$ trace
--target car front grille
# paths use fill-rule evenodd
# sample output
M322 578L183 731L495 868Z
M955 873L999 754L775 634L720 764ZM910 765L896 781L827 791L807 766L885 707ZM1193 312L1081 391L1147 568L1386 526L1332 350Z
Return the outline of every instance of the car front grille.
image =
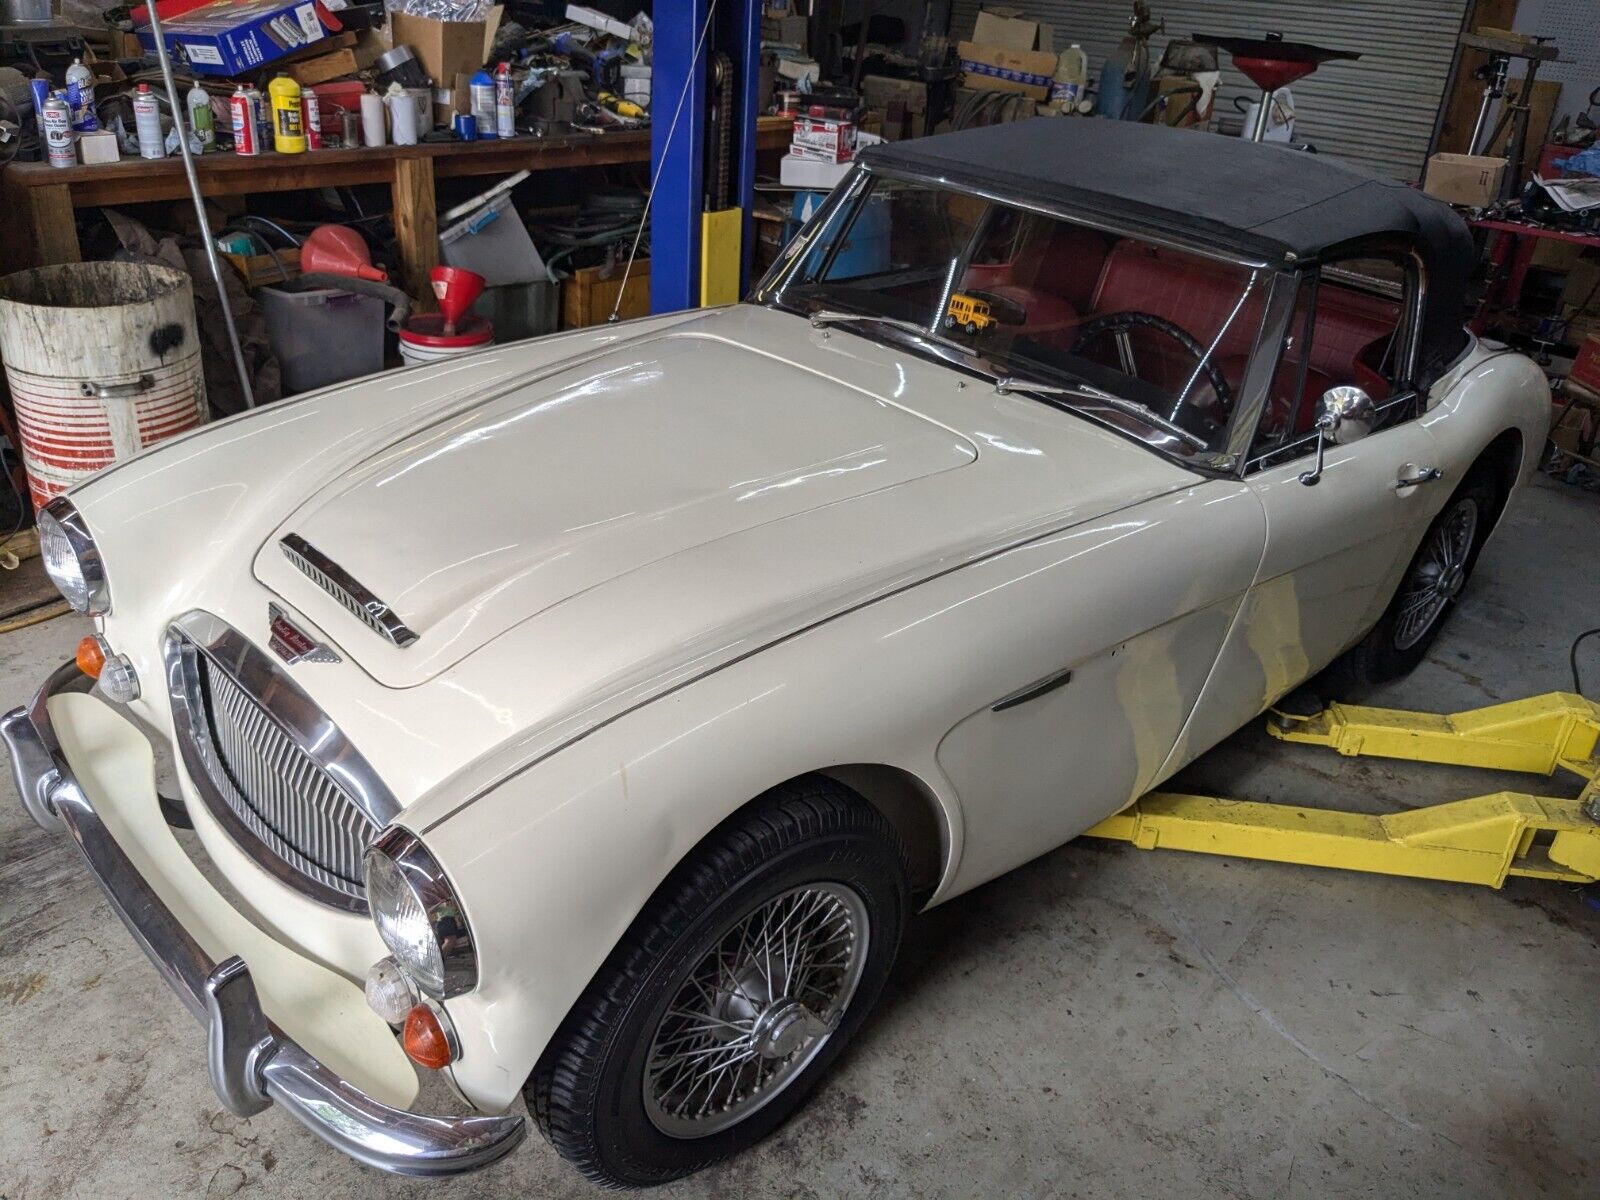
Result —
M362 859L366 849L382 831L343 788L282 730L256 699L203 653L194 656L197 699L205 714L203 731L209 744L199 756L209 783L239 822L268 851L305 878L350 899L364 902Z

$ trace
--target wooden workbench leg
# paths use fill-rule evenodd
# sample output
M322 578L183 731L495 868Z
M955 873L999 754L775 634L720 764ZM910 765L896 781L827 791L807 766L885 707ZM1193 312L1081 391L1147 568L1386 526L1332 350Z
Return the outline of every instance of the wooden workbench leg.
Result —
M433 164L431 157L399 157L395 161L392 188L393 217L401 263L403 286L421 309L430 311L436 307L431 285L431 272L438 263L438 231Z
M16 253L6 254L7 266L16 269L82 261L70 191L65 183L8 190L8 199L21 200L21 212L13 215L20 216L25 227L17 232Z

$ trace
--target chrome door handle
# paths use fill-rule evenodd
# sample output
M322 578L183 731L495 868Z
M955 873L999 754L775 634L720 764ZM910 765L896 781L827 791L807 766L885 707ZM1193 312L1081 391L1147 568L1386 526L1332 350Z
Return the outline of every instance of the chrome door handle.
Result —
M1435 467L1418 468L1413 474L1400 476L1392 486L1396 490L1401 490L1418 486L1440 479L1443 475L1442 469Z

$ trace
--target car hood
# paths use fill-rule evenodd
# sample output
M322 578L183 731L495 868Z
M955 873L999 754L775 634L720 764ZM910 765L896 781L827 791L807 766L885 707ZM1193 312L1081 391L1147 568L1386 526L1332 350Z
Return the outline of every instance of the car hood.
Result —
M471 407L406 434L324 484L283 521L256 554L255 576L317 625L382 684L403 688L426 682L518 628L581 629L598 644L635 642L640 631L614 627L625 608L630 626L655 612L662 635L677 642L686 622L702 634L782 607L790 619L854 588L937 568L954 546L970 548L1040 505L1084 520L1194 477L1082 421L1024 402L1085 437L1072 496L1039 497L1011 512L992 511L1005 487L952 488L953 480L978 470L1004 436L968 427L912 400L904 365L889 388L882 372L815 353L802 322L783 314L744 309L732 320L709 318L642 335L533 379L500 386ZM415 637L399 646L351 610L351 599L385 606ZM283 540L310 545L325 570L310 571L283 551ZM954 371L918 362L917 377L950 390ZM848 358L893 352L847 335ZM952 502L963 494L990 497L971 512Z

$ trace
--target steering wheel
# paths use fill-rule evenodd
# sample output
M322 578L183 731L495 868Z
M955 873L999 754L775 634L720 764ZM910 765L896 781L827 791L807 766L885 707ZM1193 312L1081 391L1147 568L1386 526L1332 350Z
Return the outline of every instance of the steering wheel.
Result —
M1200 372L1209 384L1215 396L1213 404L1207 405L1216 415L1208 413L1196 405L1192 389L1183 404L1211 426L1204 433L1213 434L1226 419L1232 403L1231 389L1221 369L1196 339L1178 325L1157 315L1138 311L1127 311L1100 316L1082 324L1070 352L1081 355L1095 339L1108 335L1114 340L1120 370L1129 377L1140 378L1131 335L1136 329L1148 329L1166 336L1194 358Z

